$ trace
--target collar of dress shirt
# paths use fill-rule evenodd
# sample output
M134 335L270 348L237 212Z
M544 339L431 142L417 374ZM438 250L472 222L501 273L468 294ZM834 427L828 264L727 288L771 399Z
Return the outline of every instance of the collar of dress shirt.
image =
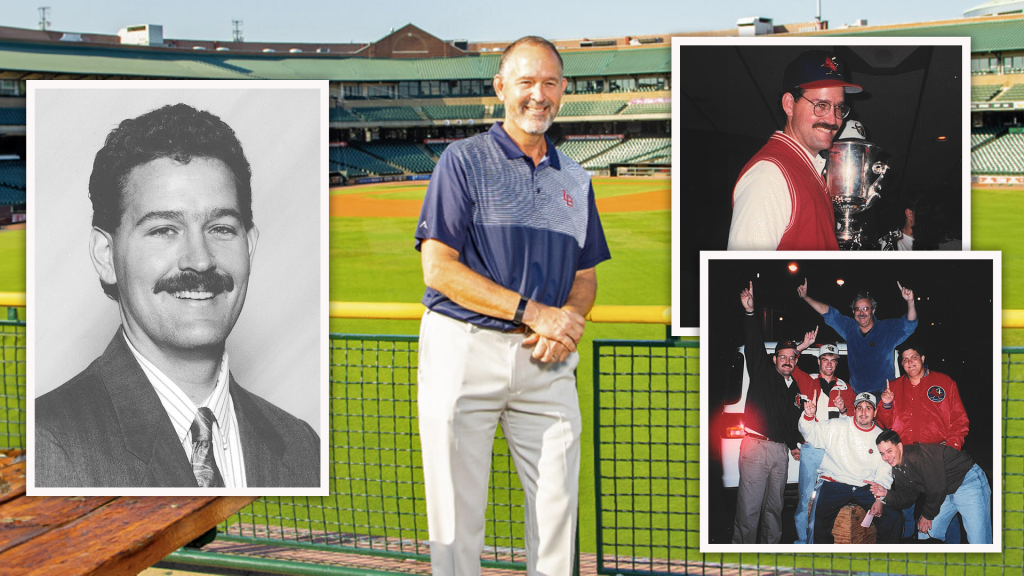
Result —
M174 427L180 443L184 443L199 408L205 406L210 408L217 420L216 425L221 428L221 438L227 438L226 432L232 421L229 415L230 406L228 353L224 351L214 390L200 405L195 405L180 388L137 350L125 335L125 340L130 350L142 368L157 394Z

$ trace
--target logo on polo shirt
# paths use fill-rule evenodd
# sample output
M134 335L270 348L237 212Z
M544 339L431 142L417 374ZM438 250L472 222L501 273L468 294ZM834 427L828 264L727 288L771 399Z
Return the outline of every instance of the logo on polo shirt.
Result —
M574 202L573 201L573 197L569 194L567 192L564 188L562 192L563 194L563 199L565 202L567 207L573 207Z
M945 396L945 392L943 388L937 385L929 388L927 392L927 395L930 400L937 403L942 401Z

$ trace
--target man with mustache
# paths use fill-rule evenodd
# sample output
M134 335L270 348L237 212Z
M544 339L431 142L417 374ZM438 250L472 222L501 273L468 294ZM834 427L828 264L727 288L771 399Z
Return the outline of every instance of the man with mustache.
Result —
M833 207L822 172L826 159L820 153L828 150L850 108L844 101L846 93L859 93L863 88L847 81L845 64L830 52L816 50L803 53L785 68L781 104L785 117L784 129L772 135L768 142L741 170L733 194L733 211L728 244L728 250L838 250Z
M527 572L531 574L572 574L577 510L581 419L573 374L579 360L576 350L597 292L595 266L610 257L598 215L589 176L579 165L557 150L545 134L555 118L566 84L560 55L551 43L539 37L524 37L505 48L493 84L505 111L504 122L494 124L488 132L451 144L442 155L430 181L415 235L427 288L422 302L428 307L421 324L418 375L418 405L432 566L434 575L479 574L483 545L490 457L497 423L501 424L525 491Z
M124 121L110 133L96 157L88 188L94 209L89 251L104 293L119 304L121 326L102 355L71 380L36 400L35 485L41 487L311 487L320 485L318 434L306 423L240 387L231 375L225 343L243 307L258 234L253 221L250 165L233 130L216 115L176 103Z
M771 359L766 356L761 324L754 312L753 284L741 292L741 304L746 312L744 323L746 365L749 378L743 417L745 433L740 445L738 490L732 542L739 544L757 543L778 544L782 535L781 516L790 455L798 459L800 437L795 424L801 410L795 400L801 392L795 374L800 353L813 341L816 331L807 333L804 342L779 342Z
M889 488L892 484L891 468L880 455L874 441L880 431L874 422L876 399L869 393L861 393L855 398L853 418L842 418L819 421L816 415L818 396L805 403L804 412L799 421L799 430L806 440L816 446L824 448L825 453L819 468L821 472L815 488L816 495L810 514L813 524L808 531L812 544L834 543L832 531L838 513L846 505L852 503L875 515L876 543L898 543L902 532L902 514L892 506L875 499L872 493L873 484Z
M858 293L850 305L853 314L853 318L841 314L834 308L808 296L808 283L807 278L797 289L798 296L823 317L824 321L838 333L847 343L850 378L850 384L855 393L870 392L878 399L894 374L893 360L896 347L905 341L916 329L918 322L913 291L896 282L902 297L907 303L907 314L898 319L878 320L875 316L877 302L867 293Z

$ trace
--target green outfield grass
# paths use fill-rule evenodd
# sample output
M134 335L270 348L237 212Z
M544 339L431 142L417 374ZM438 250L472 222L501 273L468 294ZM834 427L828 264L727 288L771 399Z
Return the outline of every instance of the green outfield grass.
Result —
M973 250L993 250L1002 252L1002 309L1024 309L1024 286L1020 285L1024 278L1024 227L1020 224L1024 212L1024 191L1003 189L973 189L971 200L972 226L971 246ZM1024 329L1002 329L1002 346L1024 346Z
M331 271L330 296L332 301L419 302L424 288L418 252L414 248L415 218L331 218ZM669 305L671 301L669 253L671 234L670 211L662 211L601 214L613 259L598 266L598 304ZM667 333L664 325L595 324L591 322L580 345L583 357L577 372L584 425L582 478L593 478L593 450L591 430L592 400L592 343L594 339L663 339ZM417 334L419 321L331 320L331 332L366 334ZM646 192L671 186L668 180L640 179L600 179L594 183L597 198ZM425 183L403 186L377 185L360 188L388 199L423 198ZM581 485L581 525L593 527L595 523L593 483L584 481ZM581 548L592 553L596 547L592 529L581 531Z

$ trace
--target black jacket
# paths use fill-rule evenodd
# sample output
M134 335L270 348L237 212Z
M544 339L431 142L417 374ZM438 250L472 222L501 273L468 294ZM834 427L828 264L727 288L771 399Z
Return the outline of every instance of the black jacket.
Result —
M894 481L892 487L885 498L886 503L900 509L908 507L915 502L921 493L925 494L925 503L920 515L932 521L937 514L946 496L954 493L959 489L968 471L976 464L971 456L954 448L939 444L903 444L903 461L892 469Z
M120 329L103 354L75 378L36 400L36 485L40 487L197 487L192 466L155 391L125 342ZM240 387L232 377L228 383L238 423L248 487L317 487L320 483L320 442L318 436L308 424Z
M744 323L746 364L750 382L747 393L744 411L744 426L766 436L773 441L785 443L792 451L802 439L796 426L802 410L793 402L800 389L792 378L788 384L766 353L760 321L756 315L747 313Z

